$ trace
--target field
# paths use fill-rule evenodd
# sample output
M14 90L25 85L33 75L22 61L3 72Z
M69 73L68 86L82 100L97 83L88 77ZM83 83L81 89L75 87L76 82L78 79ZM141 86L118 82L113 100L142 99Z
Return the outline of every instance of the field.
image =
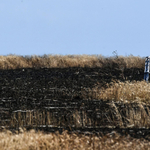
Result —
M117 56L106 58L100 55L97 56L79 55L58 56L60 55L28 56L24 57L20 56L8 55L10 56L0 56L0 114L1 137L0 146L1 149L15 149L89 149L147 149L149 146L149 132L150 120L149 116L150 102L150 84L143 81L144 73L144 58L129 56L125 57ZM34 128L38 132L33 131ZM28 131L23 131L24 128ZM42 132L37 130L44 130Z

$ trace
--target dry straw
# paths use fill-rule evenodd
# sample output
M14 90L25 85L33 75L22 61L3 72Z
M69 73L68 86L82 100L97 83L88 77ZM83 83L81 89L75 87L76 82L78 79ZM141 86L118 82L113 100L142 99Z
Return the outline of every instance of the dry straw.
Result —
M73 133L69 134L66 130L61 134L60 135L57 131L56 133L45 134L41 132L37 132L37 133L33 130L32 130L28 132L25 132L18 134L13 134L9 131L1 132L0 135L0 149L3 150L9 149L12 150L74 150L96 150L98 149L109 150L116 149L114 150L127 149L148 149L150 146L150 142L144 139L138 139L130 137L129 135L124 137L114 131L104 136L89 135L89 136L82 134L77 134Z
M23 56L12 55L9 55L5 56L0 56L0 69L8 69L27 68L55 68L74 67L103 67L110 66L110 67L115 63L119 65L121 69L122 68L143 68L144 66L144 58L132 56L122 57L124 56L114 57L107 57L109 58L104 57L101 55L64 55L66 56L60 55L47 55L39 56L35 55L31 56L27 56L23 57Z
M92 89L88 88L86 89L82 89L81 93L83 98L86 99L95 99L108 100L128 102L132 102L136 100L139 102L141 102L150 103L150 83L146 83L145 81L131 81L133 82L127 81L123 82L119 81L112 81L111 83L106 86L109 88L105 88L98 86L97 86Z

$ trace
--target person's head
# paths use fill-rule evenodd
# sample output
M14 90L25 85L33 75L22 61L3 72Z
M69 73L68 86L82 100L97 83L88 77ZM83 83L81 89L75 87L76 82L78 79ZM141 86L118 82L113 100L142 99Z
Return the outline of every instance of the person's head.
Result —
M150 56L147 56L146 59L150 59Z

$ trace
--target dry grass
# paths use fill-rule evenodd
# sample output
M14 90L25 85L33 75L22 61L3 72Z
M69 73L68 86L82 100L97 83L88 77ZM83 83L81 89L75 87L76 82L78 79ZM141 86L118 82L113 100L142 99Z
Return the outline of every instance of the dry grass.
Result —
M113 63L119 64L120 68L131 68L133 67L142 68L140 67L144 68L144 58L137 57L131 56L126 57L120 56L116 58L117 57L112 57L106 58L101 55L64 55L66 56L58 55L50 55L36 56L38 55L31 56L27 56L23 57L23 56L12 55L9 55L5 56L0 56L0 69L8 69L27 68L55 68L74 67L104 67L109 66L111 67Z
M118 150L123 149L129 149L127 150L134 149L138 149L140 150L145 149L149 149L150 145L149 141L142 139L137 139L130 137L130 135L126 136L122 136L115 132L115 131L111 133L101 137L102 136L90 135L89 136L82 134L77 134L73 133L69 134L65 130L62 134L56 133L45 134L41 132L37 132L37 133L33 130L29 131L31 132L25 132L18 134L13 134L9 131L1 132L0 135L0 149L3 150L74 150L94 150L101 149L105 150L112 149Z
M98 87L100 86L95 87L92 89L86 88L88 89L82 89L81 93L83 98L86 99L99 99L108 100L121 101L125 102L128 101L132 101L137 100L139 103L140 101L143 102L150 103L150 83L146 83L145 81L131 81L122 82L118 81L114 81L107 85L108 87L109 88Z

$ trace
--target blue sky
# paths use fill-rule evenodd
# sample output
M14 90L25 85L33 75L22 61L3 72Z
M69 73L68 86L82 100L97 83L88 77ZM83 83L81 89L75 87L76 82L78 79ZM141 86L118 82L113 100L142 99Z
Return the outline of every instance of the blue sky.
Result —
M75 54L101 55L106 56L113 56L113 51L117 51L118 55L126 56L131 55L143 57L150 54L150 0L75 0L7 0L0 0L0 55L16 54L17 55L31 55L58 54L62 55Z

